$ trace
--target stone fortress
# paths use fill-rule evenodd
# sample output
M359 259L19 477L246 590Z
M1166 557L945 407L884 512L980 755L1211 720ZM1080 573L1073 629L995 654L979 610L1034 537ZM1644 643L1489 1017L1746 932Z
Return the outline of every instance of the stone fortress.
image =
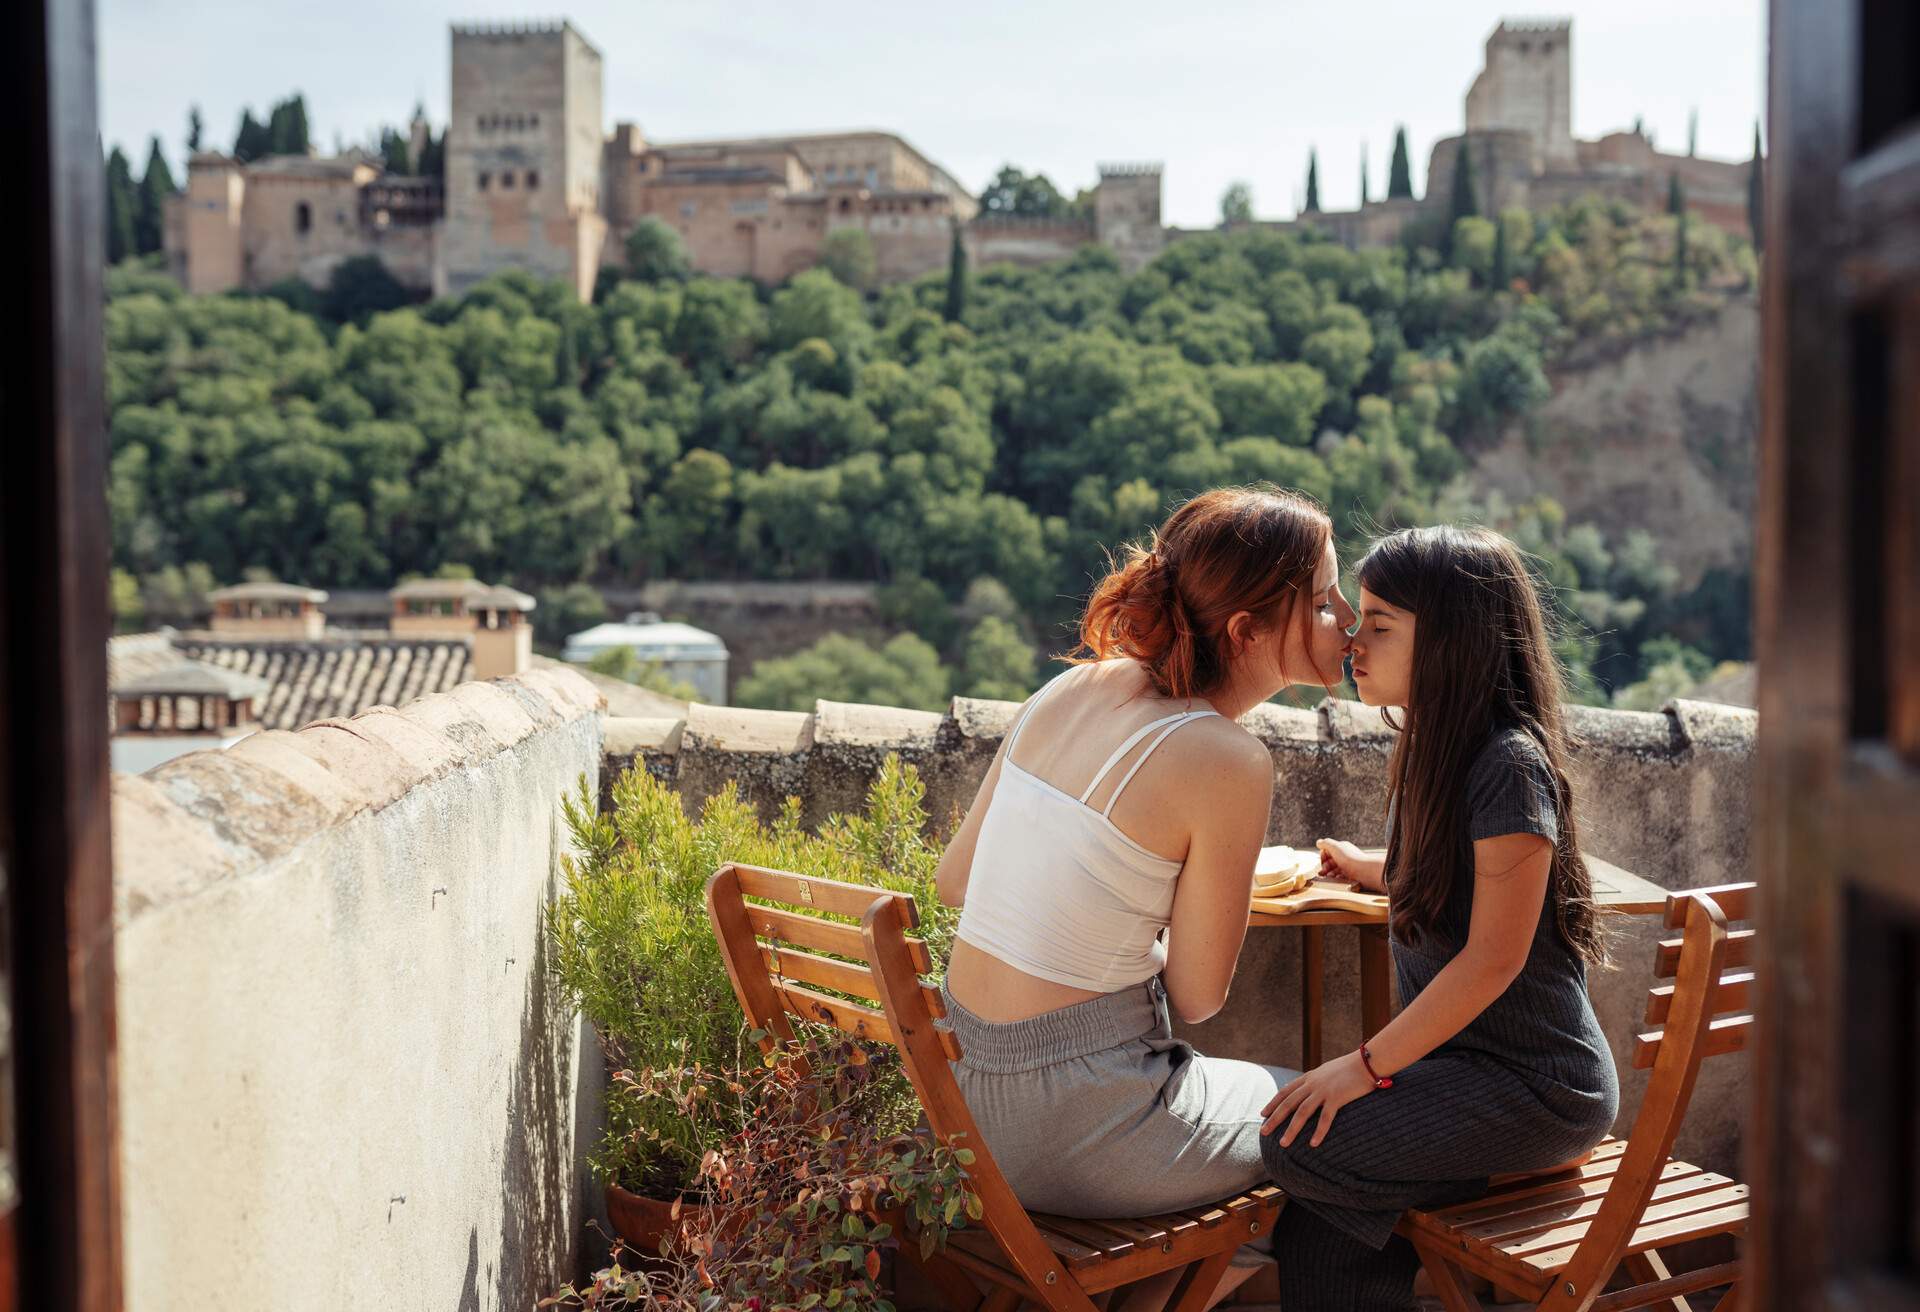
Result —
M1113 249L1124 268L1137 269L1184 232L1161 222L1162 172L1159 164L1101 165L1090 217L1036 218L985 213L956 178L896 133L879 129L656 144L629 122L603 130L603 57L570 22L458 25L451 30L451 119L446 133L445 180L390 175L368 154L269 157L243 164L216 151L191 156L186 188L168 206L164 239L170 266L191 293L257 290L291 277L323 287L342 261L371 254L414 291L457 295L491 274L515 267L563 280L588 299L600 269L623 264L625 237L646 217L678 230L696 270L775 283L817 262L829 233L850 227L868 233L883 282L912 278L945 267L956 224L975 268L999 261L1028 265L1059 259L1090 243ZM1665 206L1670 177L1679 176L1694 214L1732 231L1745 232L1749 164L1661 153L1637 130L1579 141L1571 133L1572 23L1503 21L1486 40L1486 63L1466 94L1464 131L1432 146L1426 198L1381 200L1344 212L1311 212L1262 227L1317 227L1353 248L1392 244L1415 217L1447 206L1458 151L1472 150L1480 211L1555 205L1593 193L1653 209ZM411 126L417 159L428 128L418 120Z
M1486 39L1484 66L1471 83L1465 99L1463 133L1436 141L1430 153L1424 199L1380 199L1350 211L1311 211L1287 221L1257 225L1278 228L1318 227L1350 247L1383 246L1397 241L1407 224L1424 214L1447 212L1459 151L1471 151L1478 211L1487 216L1510 207L1545 209L1595 195L1655 211L1666 207L1671 178L1678 176L1690 214L1731 232L1749 236L1747 189L1753 163L1658 152L1645 132L1616 130L1590 142L1574 138L1571 127L1572 23L1562 20L1503 20Z

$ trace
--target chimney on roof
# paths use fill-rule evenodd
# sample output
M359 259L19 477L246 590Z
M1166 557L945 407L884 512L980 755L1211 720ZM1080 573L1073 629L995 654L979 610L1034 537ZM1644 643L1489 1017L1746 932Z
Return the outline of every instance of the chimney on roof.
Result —
M215 634L252 639L313 640L323 636L325 618L319 606L328 598L326 591L278 582L269 581L244 583L212 591L206 595L213 606L211 629Z
M507 587L495 587L476 603L472 651L473 677L484 680L525 672L531 666L532 630L528 615L536 603L533 598Z
M417 579L392 588L393 613L389 628L394 637L469 641L471 645L473 678L485 680L523 672L531 667L531 627L526 615L535 607L535 598L506 586L492 586L470 579Z

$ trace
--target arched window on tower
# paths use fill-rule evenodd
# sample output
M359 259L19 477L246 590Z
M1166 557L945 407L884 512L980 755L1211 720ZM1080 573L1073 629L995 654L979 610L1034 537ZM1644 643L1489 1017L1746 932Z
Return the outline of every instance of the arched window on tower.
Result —
M310 231L312 224L312 214L310 206L306 201L296 203L294 215L296 232L303 235Z

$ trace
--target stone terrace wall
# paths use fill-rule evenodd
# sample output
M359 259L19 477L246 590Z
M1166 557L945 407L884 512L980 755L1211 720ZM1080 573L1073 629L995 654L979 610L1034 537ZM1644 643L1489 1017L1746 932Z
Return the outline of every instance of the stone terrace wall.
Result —
M692 705L685 719L611 720L608 725L606 782L628 767L642 767L676 787L690 813L732 779L769 819L784 795L800 796L809 826L837 811L857 810L881 761L892 751L919 769L933 826L944 837L970 804L1018 708L1016 704L956 698L947 715L821 701L813 714ZM1571 708L1571 721L1580 741L1571 764L1584 849L1671 890L1746 879L1754 712L1680 700L1659 714ZM1263 704L1241 721L1270 747L1278 776L1267 841L1303 845L1327 835L1375 847L1384 841L1386 771L1393 735L1376 712L1356 703L1338 701L1311 713ZM1228 1004L1216 1018L1177 1030L1208 1054L1290 1064L1299 1061L1299 940L1286 930L1261 929L1248 933ZM1630 1126L1646 1077L1631 1070L1630 1044L1642 1025L1655 941L1663 935L1649 917L1615 922L1616 968L1594 973L1590 986L1601 1023L1612 1040L1624 1087L1620 1134ZM1745 1056L1715 1058L1704 1072L1677 1151L1722 1172L1738 1170L1738 1128L1747 1108ZM1335 928L1326 934L1327 1004L1324 1051L1333 1055L1358 1044L1357 931Z
M581 1267L584 1217L598 1210L584 1155L596 1134L602 1065L584 1024L570 1014L547 974L541 911L556 893L566 839L558 801L583 776L597 787L604 733L600 697L569 672L535 671L287 732L268 732L114 781L120 1102L128 1305L137 1312L286 1307L526 1308Z

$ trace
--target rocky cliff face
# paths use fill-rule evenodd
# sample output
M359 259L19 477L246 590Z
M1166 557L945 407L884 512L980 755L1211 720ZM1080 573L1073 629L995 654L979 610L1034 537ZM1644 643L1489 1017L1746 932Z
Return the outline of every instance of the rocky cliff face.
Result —
M1476 454L1473 481L1482 490L1498 489L1513 499L1549 495L1566 507L1570 522L1593 521L1613 540L1636 527L1652 533L1681 575L1682 586L1691 586L1713 566L1746 566L1752 557L1758 426L1759 304L1756 294L1731 298L1718 316L1676 333L1642 341L1607 357L1553 371L1553 396L1543 408L1508 427L1497 444Z

